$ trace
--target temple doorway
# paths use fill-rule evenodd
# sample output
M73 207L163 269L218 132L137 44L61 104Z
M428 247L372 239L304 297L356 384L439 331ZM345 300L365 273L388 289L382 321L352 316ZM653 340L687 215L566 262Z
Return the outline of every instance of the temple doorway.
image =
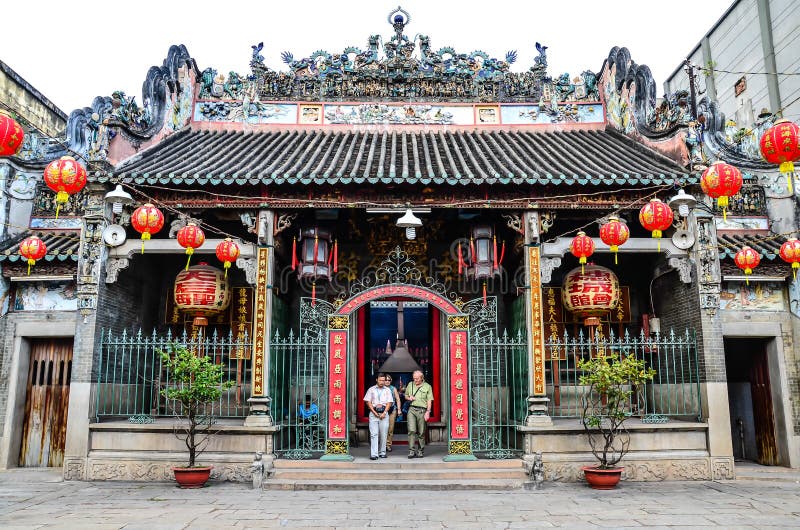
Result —
M405 386L411 381L413 370L422 370L426 381L432 385L435 396L429 428L434 429L441 425L442 418L441 383L441 322L439 310L424 301L393 299L373 301L361 308L358 315L359 325L356 371L358 386L354 397L360 441L368 438L368 411L362 399L367 389L374 384L378 373L384 372L391 376L393 385L400 395L400 407L394 426L393 445L407 445L407 406L404 399Z

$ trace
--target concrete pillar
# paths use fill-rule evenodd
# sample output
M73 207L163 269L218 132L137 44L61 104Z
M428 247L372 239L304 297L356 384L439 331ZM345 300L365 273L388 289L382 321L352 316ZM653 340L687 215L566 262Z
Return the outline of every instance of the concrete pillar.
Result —
M715 226L713 216L695 211L697 237L694 251L697 276L698 293L700 298L700 326L698 330L698 348L701 353L700 357L703 404L703 414L708 424L708 448L711 461L713 478L733 478L733 449L731 436L722 319L719 313L721 275Z
M87 204L84 214L79 255L77 280L78 316L76 320L69 404L63 470L64 478L68 480L80 480L86 478L86 465L89 448L89 425L92 412L92 398L96 381L92 380L95 357L95 346L100 342L99 331L96 324L97 318L97 304L100 291L105 288L101 278L105 273L105 262L107 258L107 249L102 240L102 232L106 225L105 185L91 184L87 188Z
M255 313L253 335L253 358L251 378L252 396L247 400L250 404L250 413L243 423L247 426L273 426L270 408L269 378L271 325L272 317L272 289L275 276L274 269L274 211L262 210L259 214L257 223L258 237L258 246L256 254L256 278Z
M770 9L770 0L757 0L758 21L761 35L761 39L768 92L770 104L770 110L774 113L778 113L782 107L782 102L780 94L772 31L772 23Z
M530 211L523 214L523 223L525 238L525 276L527 280L528 289L526 293L527 300L526 307L527 338L528 350L529 388L527 401L528 413L526 420L526 426L540 426L551 425L552 421L547 412L547 405L549 401L546 395L546 388L544 358L544 337L540 258L539 235L539 221L538 212Z

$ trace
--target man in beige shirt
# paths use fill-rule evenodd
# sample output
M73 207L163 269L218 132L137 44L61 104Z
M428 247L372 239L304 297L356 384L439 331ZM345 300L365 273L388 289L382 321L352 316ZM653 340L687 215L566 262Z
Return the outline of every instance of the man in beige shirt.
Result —
M408 458L422 458L424 455L426 422L430 419L431 415L433 399L433 394L431 385L424 381L424 377L422 371L415 371L413 374L413 380L406 388L405 396L407 401L411 401L411 405L408 413L408 431L409 453ZM414 448L418 443L419 449Z

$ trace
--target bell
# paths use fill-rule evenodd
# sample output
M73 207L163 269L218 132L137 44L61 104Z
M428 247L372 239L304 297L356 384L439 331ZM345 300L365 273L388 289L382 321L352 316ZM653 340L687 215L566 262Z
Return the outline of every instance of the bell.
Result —
M408 373L422 370L418 363L416 362L407 349L407 344L404 335L403 302L398 302L398 334L396 346L394 351L379 369L379 372L390 373Z

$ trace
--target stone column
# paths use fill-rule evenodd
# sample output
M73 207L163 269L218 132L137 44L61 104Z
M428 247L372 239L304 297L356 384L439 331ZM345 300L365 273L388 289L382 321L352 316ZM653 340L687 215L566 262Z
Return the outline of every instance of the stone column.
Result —
M102 233L106 224L105 215L106 205L104 199L106 188L99 184L90 184L87 188L87 205L85 209L81 234L77 275L78 316L75 330L71 382L64 456L63 475L66 480L81 480L87 477L87 460L89 448L89 426L92 413L92 399L95 382L92 377L95 355L95 345L100 343L96 324L98 295L103 285L100 277L105 271L104 263L107 258L107 250L102 240Z
M274 278L274 212L262 209L259 213L257 224L258 244L255 260L255 281L256 285L254 326L253 333L253 356L251 381L250 413L243 423L247 426L273 426L273 421L270 413L269 378L271 325L272 315L272 290Z
M523 225L525 232L525 275L528 284L526 310L529 376L528 414L526 418L526 426L544 426L551 425L552 421L547 412L547 405L549 401L546 395L546 389L544 355L543 310L542 302L538 212L530 211L523 214Z
M697 239L695 248L698 291L700 302L700 329L698 329L698 348L702 354L698 361L701 367L702 392L705 396L703 415L707 418L708 428L708 447L711 458L711 473L713 479L726 479L734 477L733 451L731 436L722 320L719 314L721 276L716 233L713 216L697 211L695 213Z

